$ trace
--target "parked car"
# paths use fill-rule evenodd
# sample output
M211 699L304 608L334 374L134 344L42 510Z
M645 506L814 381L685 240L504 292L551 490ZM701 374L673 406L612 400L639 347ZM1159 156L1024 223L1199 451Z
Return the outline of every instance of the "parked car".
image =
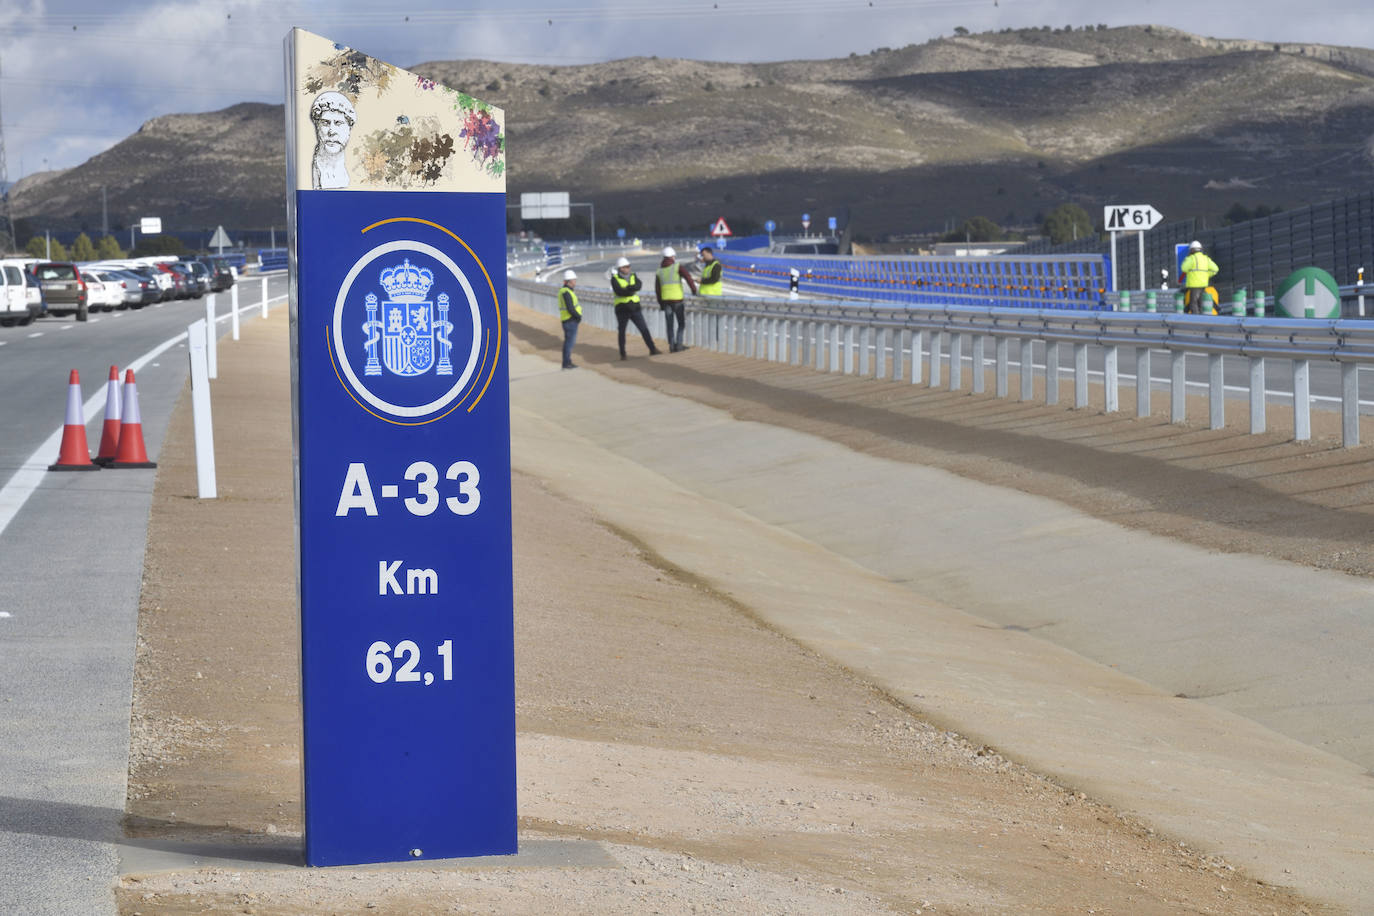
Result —
M112 271L124 281L126 293L125 300L129 307L137 309L149 304L159 301L161 292L154 279L139 274L132 270L123 268Z
M156 269L172 279L173 287L173 298L180 299L186 299L191 297L193 293L187 276L174 268L174 264L167 262L159 262L154 265Z
M213 291L213 274L206 264L198 260L183 260L179 266L188 271L196 281L201 295Z
M155 301L165 301L173 297L174 285L170 275L156 269L148 264L140 263L131 265L127 268L132 272L150 281L156 292Z
M208 291L208 284L202 284L200 280L196 275L188 262L176 262L169 265L171 269L185 278L189 297L199 299Z
M207 264L213 273L211 285L211 290L217 292L229 289L235 284L235 274L232 268L224 260L212 257L207 260Z
M28 303L33 317L45 317L47 313L47 305L44 296L41 282L33 270L33 264L27 264L25 271L27 289Z
M110 311L127 308L124 297L124 288L121 281L112 274L86 266L81 270L87 286L87 303L89 311L94 312Z
M26 324L32 320L26 286L26 274L18 263L0 261L0 325L9 326L19 323Z
M40 281L49 312L53 314L75 314L77 321L86 321L88 313L87 286L77 265L63 262L39 262L34 269Z

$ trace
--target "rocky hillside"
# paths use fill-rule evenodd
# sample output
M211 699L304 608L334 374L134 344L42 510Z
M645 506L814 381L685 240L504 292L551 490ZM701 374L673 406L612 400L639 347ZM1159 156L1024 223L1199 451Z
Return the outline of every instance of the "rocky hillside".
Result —
M600 228L699 228L723 214L740 230L770 217L794 228L803 209L818 217L847 205L858 233L872 235L929 230L975 215L1023 225L1062 201L1078 202L1094 214L1108 202L1150 202L1172 217L1218 215L1235 204L1292 206L1368 188L1374 175L1374 50L1203 38L1169 28L1145 26L1113 29L1011 31L962 36L831 60L739 65L641 57L585 66L555 67L472 61L430 62L411 69L506 108L510 191L569 190L577 201L594 201ZM169 228L209 225L260 227L284 224L281 107L245 104L208 115L173 115L149 121L138 133L74 170L25 179L13 194L16 216L60 226L99 225L99 185L109 189L111 223L157 212Z

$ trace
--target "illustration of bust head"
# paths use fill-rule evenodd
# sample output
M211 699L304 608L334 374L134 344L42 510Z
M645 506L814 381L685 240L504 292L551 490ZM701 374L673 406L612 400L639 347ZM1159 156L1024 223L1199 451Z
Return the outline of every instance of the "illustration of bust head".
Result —
M312 164L312 187L316 189L334 189L349 187L349 178L345 164L344 151L356 118L355 110L347 98L336 90L320 93L311 105L310 114L316 133L316 144Z

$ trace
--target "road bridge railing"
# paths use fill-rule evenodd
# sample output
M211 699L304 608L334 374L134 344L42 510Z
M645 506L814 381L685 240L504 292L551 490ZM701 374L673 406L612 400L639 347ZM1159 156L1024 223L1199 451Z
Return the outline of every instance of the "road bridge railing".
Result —
M1210 429L1224 427L1224 360L1242 360L1248 369L1249 432L1267 432L1267 362L1280 359L1290 362L1294 439L1311 439L1311 367L1314 362L1339 366L1342 442L1347 447L1359 444L1359 367L1374 365L1374 325L1367 321L1206 316L1169 313L1082 311L953 305L894 306L884 302L696 297L688 300L687 344L727 354L810 367L820 371L897 380L960 391L965 385L965 353L972 355L971 391L984 393L986 368L991 361L996 396L1010 397L1013 350L1018 364L1018 400L1033 400L1036 369L1032 356L1037 343L1044 349L1044 402L1058 404L1062 356L1069 356L1076 408L1089 407L1089 353L1100 354L1106 412L1119 411L1121 349L1126 348L1135 359L1136 416L1150 416L1152 406L1151 361L1157 354L1169 359L1170 422L1186 421L1186 356L1206 358ZM557 314L556 287L512 278L509 295L516 302L548 314ZM616 324L609 292L583 289L578 292L589 325L614 330ZM651 302L645 308L653 334L663 336L662 314Z

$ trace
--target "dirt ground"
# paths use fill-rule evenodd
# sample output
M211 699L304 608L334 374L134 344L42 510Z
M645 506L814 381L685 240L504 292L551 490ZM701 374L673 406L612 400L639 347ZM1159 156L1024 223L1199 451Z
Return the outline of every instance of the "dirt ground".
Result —
M189 411L183 398L159 457L139 628L127 827L132 842L216 841L258 852L263 867L123 875L116 890L121 914L526 913L1325 913L1325 909L1247 877L1204 850L1193 849L927 722L913 709L761 623L742 607L527 476L514 479L518 760L522 842L562 839L599 843L615 867L449 867L317 869L271 865L296 855L301 827L288 364L284 309L221 350L215 407L220 500L197 501ZM1107 518L1210 544L1369 574L1370 452L1205 430L824 375L697 352L618 363L611 335L586 328L577 353L585 368L713 404L756 421L785 423L859 448L1062 499ZM517 310L512 341L523 349L556 352L555 322Z

